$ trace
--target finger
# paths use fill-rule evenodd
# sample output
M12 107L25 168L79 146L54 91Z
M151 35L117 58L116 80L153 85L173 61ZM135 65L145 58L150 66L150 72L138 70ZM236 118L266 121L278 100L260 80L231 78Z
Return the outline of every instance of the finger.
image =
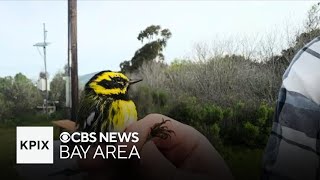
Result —
M136 132L138 133L139 141L136 143L124 143L130 147L133 145L135 145L139 151L140 151L148 139L152 127L157 123L161 123L163 121L162 117L163 118L169 119L170 118L161 115L155 114L150 114L136 122L127 127L126 132ZM174 120L171 119L173 121L166 122L164 125L168 127L168 129L174 129L176 128L172 127L172 124ZM168 143L167 145L163 145L163 148L169 148L167 147L172 145ZM171 142L173 142L176 140L172 139L175 137L171 137ZM158 141L157 137L152 140L154 141Z
M153 141L160 151L172 162L178 167L182 164L185 159L195 147L197 143L199 136L199 132L189 126L188 126L170 118L166 116L158 114L150 114L137 122L128 127L126 131L129 132L139 132L139 142L135 144L138 148L140 150L146 142L147 138L150 133L151 129L156 123L160 123L164 120L171 120L164 124L169 129L174 131L174 134L170 134L172 136L166 139L154 138Z
M160 179L158 180L167 179L172 179L175 173L176 169L174 165L169 161L163 155L158 149L152 141L150 141L145 144L141 150L140 170L142 171L141 175L143 175L145 179L155 179L153 180Z
M216 178L211 178L214 179L233 179L230 171L223 159L220 155L212 145L207 139L205 136L201 135L198 140L197 144L195 147L181 165L180 168L183 169L187 169L192 172L197 173L209 175Z

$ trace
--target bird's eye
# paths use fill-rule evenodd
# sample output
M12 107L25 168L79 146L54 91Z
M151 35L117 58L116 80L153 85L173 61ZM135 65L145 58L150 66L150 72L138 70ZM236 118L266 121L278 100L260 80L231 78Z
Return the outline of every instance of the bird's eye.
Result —
M119 83L123 86L125 86L125 82L121 82Z

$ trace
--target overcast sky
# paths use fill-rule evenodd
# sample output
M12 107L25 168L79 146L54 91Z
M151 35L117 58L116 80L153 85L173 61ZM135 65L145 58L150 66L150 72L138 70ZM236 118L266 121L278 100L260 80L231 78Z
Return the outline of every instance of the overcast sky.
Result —
M302 25L308 10L315 2L305 1L285 1L281 2L275 1L266 2L250 1L205 1L201 2L195 1L118 1L78 1L78 55L79 75L81 75L106 69L119 70L119 63L132 57L141 44L136 38L140 31L151 24L160 25L165 28L169 28L173 34L165 51L166 61L170 62L175 58L184 57L189 53L195 43L200 42L209 42L220 36L239 35L249 36L258 33L263 33L275 28L283 28L289 20L293 29L297 25ZM67 1L0 1L0 77L11 75L21 72L30 78L37 79L39 72L44 69L43 60L38 51L32 45L43 40L42 23L45 22L48 31L47 40L51 43L47 50L47 57L48 71L52 75L62 68L67 61Z

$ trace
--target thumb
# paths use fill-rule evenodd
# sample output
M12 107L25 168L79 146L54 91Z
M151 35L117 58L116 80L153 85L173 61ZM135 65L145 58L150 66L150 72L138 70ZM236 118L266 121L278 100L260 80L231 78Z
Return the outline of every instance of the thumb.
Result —
M160 152L156 146L152 141L148 141L142 148L140 153L141 157L140 163L141 173L146 179L153 179L157 180L158 178L159 180L166 179L172 179L175 173L176 169L176 167Z

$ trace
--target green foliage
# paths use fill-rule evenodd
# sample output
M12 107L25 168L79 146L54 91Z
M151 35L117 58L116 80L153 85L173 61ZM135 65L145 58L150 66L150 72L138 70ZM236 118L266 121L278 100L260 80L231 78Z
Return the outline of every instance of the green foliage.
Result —
M191 64L191 62L187 60L181 59L174 59L171 63L169 69L169 71L177 71L184 67L189 66L187 65Z
M220 128L217 123L214 123L214 124L210 126L210 133L211 131L213 135L219 137L220 129Z
M263 126L265 125L266 121L268 118L268 107L265 105L261 105L259 108L257 113L259 118L258 117L257 122L258 126L262 127Z
M35 108L41 101L41 95L33 83L27 77L20 73L19 73L12 77L8 77L0 78L0 103L1 107L0 114L0 121L8 123L10 121L14 122L21 114L25 114L34 112Z
M162 91L159 90L159 91L152 92L152 99L155 105L160 106L158 107L163 107L167 104L168 100L168 97L166 93Z
M244 137L242 137L244 141L245 144L249 146L254 146L256 142L256 140L259 135L259 127L254 125L248 121L244 123L243 131L242 136Z
M165 113L167 107L168 97L167 93L164 91L151 88L147 86L142 85L136 87L130 91L130 97L134 102L138 102L140 103L136 103L136 105L139 117L141 118L148 114L153 112L156 113Z
M0 123L2 126L6 126L27 125L34 122L45 122L47 118L44 114L38 113L35 107L42 104L42 99L41 93L32 82L32 81L22 74L18 73L13 77L8 77L0 78ZM51 86L51 90L50 95L53 100L63 99L65 97L61 97L65 93L64 84L61 73L58 73L53 79ZM53 113L49 119L62 119L64 113L61 109L60 111Z
M256 125L258 125L260 127L270 126L270 121L268 120L272 119L273 114L274 112L274 108L272 108L266 104L262 103L258 109L257 112L257 117L258 117Z
M58 105L57 103L57 108L60 109L65 106L66 94L66 83L64 79L63 80L64 74L65 73L59 72L53 77L53 78L50 84L50 94L49 99L53 101L59 101Z
M266 141L270 133L269 129L271 120L272 120L273 108L268 105L263 103L255 108L246 109L246 104L242 102L238 102L234 106L228 107L223 107L210 103L201 104L201 101L195 97L188 97L182 94L180 97L168 98L168 94L163 92L158 89L156 90L144 85L145 86L139 86L131 93L136 96L134 98L138 108L138 114L143 116L153 112L160 112L182 122L193 126L209 138L215 145L220 145L224 139L224 143L240 144L245 144L250 147L262 147ZM254 119L248 123L247 119ZM163 99L165 101L159 101L159 99Z
M223 117L226 119L230 119L234 116L234 112L232 108L228 107L229 108L225 108L223 112Z
M203 114L203 117L202 117L205 124L209 125L210 124L214 124L214 123L222 121L223 117L223 112L222 108L219 107L211 104L207 104L209 105L205 105L202 109L203 109L201 114Z
M266 104L262 103L258 109L257 114L258 120L257 118L256 124L259 128L260 129L260 133L257 139L256 145L258 146L262 146L267 143L268 137L270 133L271 129L272 120L274 112L274 107L271 107Z
M188 97L182 94L180 97L168 98L169 94L157 89L153 89L144 85L141 85L132 91L133 98L137 105L138 113L141 117L154 112L161 113L194 127L202 133L216 146L221 146L222 142L226 144L232 144L245 145L254 148L264 146L270 133L270 127L272 119L273 110L272 106L262 103L254 108L246 109L246 104L242 102L238 102L234 106L228 107L223 107L210 103L201 104L201 101L195 97ZM247 119L252 119L252 121L247 121Z
M139 49L136 51L134 55L130 61L125 61L120 64L121 71L124 72L132 72L137 70L144 63L152 61L158 58L158 60L162 61L164 60L164 56L162 53L167 44L168 39L170 38L172 34L169 29L163 29L158 25L151 25L144 30L140 32L137 38L137 39L143 43L145 39L150 41L149 42L145 44Z
M261 173L261 163L264 150L260 148L258 149L249 149L245 147L241 146L231 145L233 146L225 146L222 148L218 149L220 153L230 168L235 179L240 180L255 180L260 179Z
M199 121L199 123L202 119L201 109L197 103L197 99L194 97L186 97L177 102L175 102L170 109L168 113L169 116L175 119L188 124Z
M150 88L146 86L139 86L135 92L136 93L130 93L132 94L131 97L134 101L135 103L138 99L140 103L136 103L138 114L139 117L141 118L146 115L149 113L147 112L152 112L152 98Z
M154 37L159 35L159 33L161 37L160 41L166 42L166 40L170 38L172 34L171 33L169 29L165 29L161 30L161 26L157 25L151 25L144 30L140 32L137 38L137 39L143 43L144 40L146 39L150 40L154 39ZM166 46L166 44L163 45Z

